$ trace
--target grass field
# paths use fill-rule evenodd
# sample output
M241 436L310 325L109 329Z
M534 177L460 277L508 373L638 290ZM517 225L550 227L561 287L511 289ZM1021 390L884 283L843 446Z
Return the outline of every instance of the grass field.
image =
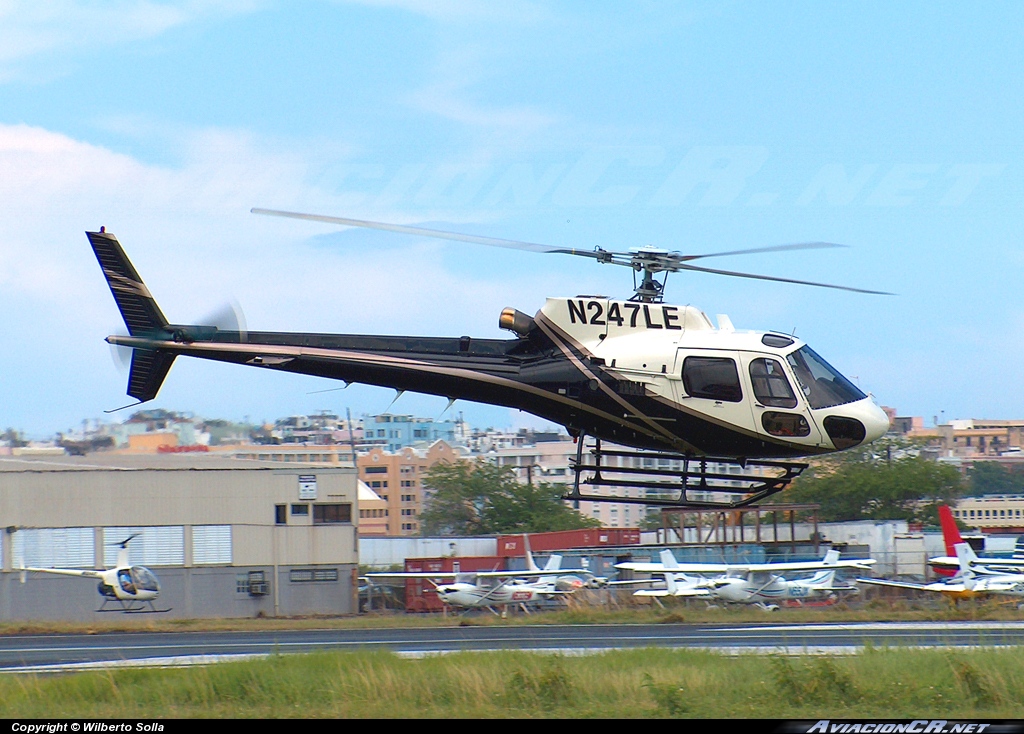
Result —
M284 656L182 669L123 669L59 675L0 675L0 718L53 717L141 718L164 717L362 717L429 718L586 717L832 718L1024 718L1024 657L1018 648L959 651L876 649L841 657L726 656L712 652L656 649L611 652L577 657L515 652L459 653L408 660L388 653L346 653ZM610 611L587 609L499 618L485 614L446 619L435 615L378 614L353 617L290 619L180 620L124 617L102 624L37 623L4 625L0 634L100 633L117 630L225 630L403 627L473 625L657 623L815 623L865 621L1024 620L1015 606L988 602L955 606L878 601L859 607L785 609L769 614L755 608L707 609L702 605Z
M509 652L453 654L406 660L387 653L347 653L282 656L189 669L99 671L56 676L0 676L0 718L98 717L123 720L159 717L505 718L518 717L591 718L595 717L776 718L1024 718L1024 657L1016 650L995 649L954 652L878 649L843 657L726 656L701 651L642 649L576 657Z

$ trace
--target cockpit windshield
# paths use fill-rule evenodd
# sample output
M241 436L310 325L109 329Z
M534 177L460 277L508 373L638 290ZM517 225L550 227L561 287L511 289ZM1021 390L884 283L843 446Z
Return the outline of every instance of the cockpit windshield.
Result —
M139 566L135 566L131 568L131 573L135 586L138 590L153 591L159 591L159 583L155 575L145 567Z
M863 392L826 362L809 347L805 346L787 355L787 361L791 366L810 405L814 409L826 408L857 401L867 397Z

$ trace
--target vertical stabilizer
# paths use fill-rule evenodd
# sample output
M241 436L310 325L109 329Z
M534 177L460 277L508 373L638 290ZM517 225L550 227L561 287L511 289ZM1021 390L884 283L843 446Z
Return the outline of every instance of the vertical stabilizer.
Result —
M965 588L969 590L973 589L975 580L977 575L972 566L973 562L977 561L977 557L970 545L962 542L955 545L954 549L957 557L960 569L960 575L963 581Z
M86 232L112 294L130 335L134 337L167 338L168 334L168 322L114 235L102 229L98 232ZM175 358L174 353L136 348L132 352L132 357L127 394L144 403L155 398Z
M540 571L539 567L535 563L530 547L528 534L524 533L523 538L525 554L527 562L527 570L532 571Z
M131 336L150 336L167 328L168 322L114 235L107 233L102 228L100 232L90 232L86 233L120 312Z
M546 571L556 571L560 569L561 562L562 560L562 556L558 554L552 554L548 559L543 570Z
M957 526L951 510L947 505L939 505L938 512L946 550L948 556L956 556L955 545L964 542Z

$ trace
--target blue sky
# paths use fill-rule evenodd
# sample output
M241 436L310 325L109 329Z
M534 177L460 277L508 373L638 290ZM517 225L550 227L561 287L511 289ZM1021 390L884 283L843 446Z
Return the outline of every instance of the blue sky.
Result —
M1024 7L1019 4L889 3L559 3L381 0L357 2L0 2L0 349L0 423L42 438L125 403L125 375L113 363L103 337L119 328L119 317L82 232L103 225L117 234L167 315L177 323L200 319L232 297L242 305L250 328L500 337L496 318L505 305L533 313L547 296L592 292L628 296L630 274L575 258L509 251L252 216L253 205L416 224L558 245L622 249L647 244L694 253L815 240L845 243L850 249L758 255L717 261L715 266L897 292L897 297L868 296L705 275L672 276L667 300L729 315L738 328L793 330L879 401L908 416L1024 418L1024 287L1024 135ZM394 391L357 386L327 394L328 381L179 359L154 405L216 417L261 419L322 409L374 413L388 409ZM530 418L501 409L458 403L471 424L503 426L531 425ZM446 400L404 394L391 410L439 416Z

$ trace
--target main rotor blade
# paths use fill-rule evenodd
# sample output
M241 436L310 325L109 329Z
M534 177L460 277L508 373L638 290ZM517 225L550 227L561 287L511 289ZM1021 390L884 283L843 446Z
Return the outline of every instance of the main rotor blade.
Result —
M534 243L481 236L410 226L330 216L253 208L252 213L336 224L340 225L374 229L413 235L465 242L490 246L544 253L556 253L578 255L599 259L603 256L599 251L581 250L573 248L560 248Z
M696 255L683 255L678 258L680 262L688 261L701 258L762 253L767 252L801 250L835 248L842 248L847 247L847 245L825 242L805 242L757 248L711 253Z
M678 268L688 270L731 276L770 281L798 284L842 290L867 294L884 295L897 295L893 293L863 289L823 283L778 277L721 270L679 263Z

